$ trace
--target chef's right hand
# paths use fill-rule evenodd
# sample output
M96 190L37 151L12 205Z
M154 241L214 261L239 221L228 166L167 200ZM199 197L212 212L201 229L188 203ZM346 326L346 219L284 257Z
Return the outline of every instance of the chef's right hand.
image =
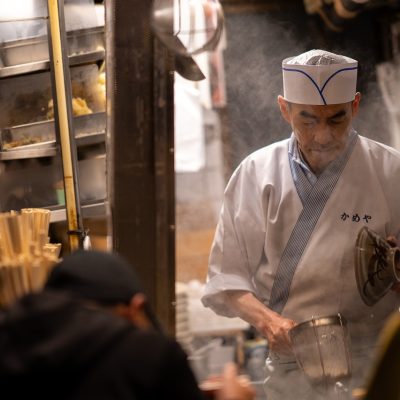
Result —
M268 345L269 349L275 353L286 355L292 354L292 348L290 338L288 333L290 329L297 325L295 321L283 317L278 314L271 311L271 312L267 319L260 328L261 333L265 335L268 341Z
M255 297L253 293L242 291L227 291L227 298L232 310L238 316L256 328L259 333L267 338L269 348L276 353L283 354L292 354L291 344L288 333L290 329L296 325L296 322L290 319L284 318L267 307Z

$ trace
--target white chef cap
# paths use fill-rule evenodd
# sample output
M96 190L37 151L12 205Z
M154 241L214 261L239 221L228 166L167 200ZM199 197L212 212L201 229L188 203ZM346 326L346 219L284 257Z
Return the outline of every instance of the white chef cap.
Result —
M284 97L287 101L299 104L320 105L339 104L349 102L355 99L356 89L358 63L356 60L322 50L312 50L297 56L285 59L282 64L283 75Z

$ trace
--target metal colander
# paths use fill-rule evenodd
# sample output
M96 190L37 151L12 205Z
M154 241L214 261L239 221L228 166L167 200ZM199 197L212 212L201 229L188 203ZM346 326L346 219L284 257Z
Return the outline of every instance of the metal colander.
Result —
M297 362L311 382L314 384L327 386L333 384L338 381L347 378L351 375L350 346L350 340L346 321L340 314L333 316L314 318L299 324L289 331L289 335L292 342L293 349Z

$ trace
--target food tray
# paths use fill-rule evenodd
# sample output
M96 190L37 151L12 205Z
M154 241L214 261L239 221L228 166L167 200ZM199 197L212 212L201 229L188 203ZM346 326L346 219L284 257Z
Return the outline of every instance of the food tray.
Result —
M0 133L0 147L2 151L10 151L18 149L38 143L43 143L55 140L55 129L54 120L49 120L2 129ZM75 136L77 137L104 132L106 124L106 115L104 111L96 113L79 116L74 117L74 122Z
M37 37L29 38L6 42L0 45L0 69L14 66L39 62L49 60L49 46L47 36L41 36ZM67 33L68 51L68 56L97 52L105 49L104 27L93 27L95 28L76 30Z

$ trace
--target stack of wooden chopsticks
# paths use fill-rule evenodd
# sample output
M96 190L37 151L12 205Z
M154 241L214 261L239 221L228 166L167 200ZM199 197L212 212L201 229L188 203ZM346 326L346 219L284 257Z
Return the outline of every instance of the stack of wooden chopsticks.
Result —
M50 210L29 208L30 209L23 209L19 212L12 211L5 213L0 213L0 307L7 306L24 294L33 291L41 289L45 282L52 267L57 263L61 248L61 244L50 244L48 234L50 219Z

